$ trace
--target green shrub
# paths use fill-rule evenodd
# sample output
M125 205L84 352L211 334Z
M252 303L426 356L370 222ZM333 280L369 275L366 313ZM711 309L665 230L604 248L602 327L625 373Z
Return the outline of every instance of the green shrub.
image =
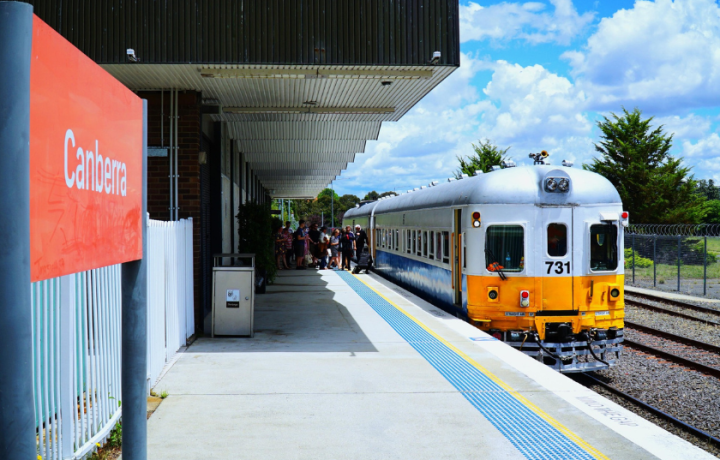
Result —
M272 282L277 272L276 260L274 254L274 239L273 234L271 208L270 204L260 204L249 201L239 206L237 215L239 240L238 247L238 253L255 253L256 270L266 273L268 283Z
M648 268L653 266L653 262L651 259L642 257L635 250L634 262L635 264L635 268ZM624 251L625 264L625 268L633 268L633 250L627 247Z

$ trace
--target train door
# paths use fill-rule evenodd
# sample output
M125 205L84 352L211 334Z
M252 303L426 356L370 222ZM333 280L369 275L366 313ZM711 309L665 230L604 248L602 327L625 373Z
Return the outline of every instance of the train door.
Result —
M452 269L454 296L454 301L455 305L462 307L462 246L462 228L461 224L462 220L462 209L455 209L453 217L454 217L452 239L452 247L453 251L452 260Z
M549 207L542 209L543 217L542 221L543 245L539 252L541 265L538 269L542 278L542 310L573 310L573 250L572 246L573 238L573 209L569 207Z

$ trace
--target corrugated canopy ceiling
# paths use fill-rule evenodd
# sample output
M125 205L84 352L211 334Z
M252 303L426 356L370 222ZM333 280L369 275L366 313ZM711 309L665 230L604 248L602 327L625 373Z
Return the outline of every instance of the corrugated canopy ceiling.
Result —
M424 96L455 70L456 66L297 66L154 64L104 64L103 68L134 91L169 89L201 91L204 102L220 106L222 112L212 118L226 124L228 133L272 197L314 197L364 151L367 140L377 140L382 121L397 121Z

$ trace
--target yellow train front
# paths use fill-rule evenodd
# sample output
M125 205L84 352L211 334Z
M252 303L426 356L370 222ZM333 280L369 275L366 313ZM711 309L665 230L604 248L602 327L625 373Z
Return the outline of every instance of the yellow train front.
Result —
M361 206L346 213L343 224L360 224L369 230L377 271L387 277L474 324L482 330L562 372L582 372L609 367L617 362L623 338L624 299L623 232L629 220L614 186L602 176L576 168L539 164L531 167L512 167L441 184L434 183L402 195Z

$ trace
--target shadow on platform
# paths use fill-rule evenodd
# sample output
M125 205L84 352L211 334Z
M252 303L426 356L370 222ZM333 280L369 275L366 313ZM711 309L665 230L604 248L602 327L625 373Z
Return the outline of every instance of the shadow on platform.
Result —
M343 280L333 272L309 270L281 270L272 285L268 285L266 293L255 295L255 334L254 338L232 337L199 338L187 351L191 353L305 352L378 352L344 304L361 301Z

